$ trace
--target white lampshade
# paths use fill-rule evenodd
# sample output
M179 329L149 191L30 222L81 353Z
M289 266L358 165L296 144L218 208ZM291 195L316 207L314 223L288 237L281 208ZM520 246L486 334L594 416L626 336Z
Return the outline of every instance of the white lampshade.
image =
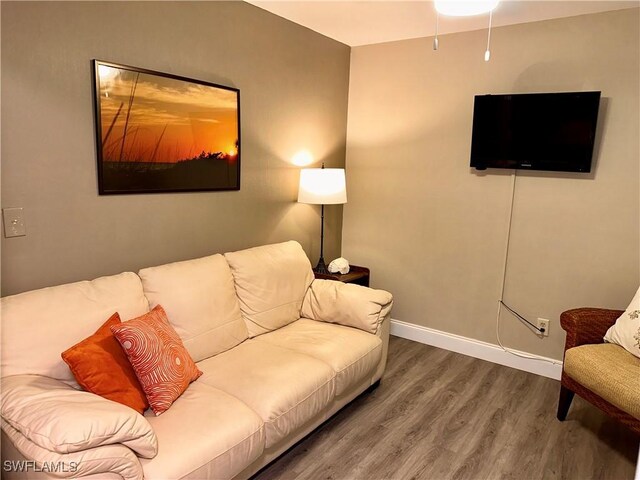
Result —
M494 9L498 4L500 0L435 0L435 7L438 13L449 16L469 16L488 13Z
M329 168L311 168L300 170L300 182L298 198L298 202L312 204L342 204L347 203L345 169Z

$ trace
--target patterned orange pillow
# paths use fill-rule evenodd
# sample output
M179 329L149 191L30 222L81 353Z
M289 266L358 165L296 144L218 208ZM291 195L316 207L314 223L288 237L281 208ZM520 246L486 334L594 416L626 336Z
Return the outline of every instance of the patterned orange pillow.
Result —
M198 378L202 373L197 367L177 334L169 322L163 308L159 305L145 315L111 327L113 334L119 342L127 356L145 393L151 407L157 416L168 409L171 405L186 389L190 383Z
M118 313L114 313L94 334L65 351L61 356L72 372L79 385L85 390L111 400L128 406L142 414L149 406L145 395L133 369L122 348L111 332L111 327L119 325L121 321Z

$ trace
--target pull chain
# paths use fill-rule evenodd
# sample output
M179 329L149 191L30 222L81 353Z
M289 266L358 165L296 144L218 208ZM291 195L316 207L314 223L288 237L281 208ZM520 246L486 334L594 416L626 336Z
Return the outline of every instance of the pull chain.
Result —
M487 45L484 57L485 62L489 62L491 54L490 51L491 30L492 22L492 9L489 13L489 23L488 34Z
M439 18L439 14L440 13L436 12L436 23L435 36L433 44L433 50L438 50L439 43L438 38L438 32Z

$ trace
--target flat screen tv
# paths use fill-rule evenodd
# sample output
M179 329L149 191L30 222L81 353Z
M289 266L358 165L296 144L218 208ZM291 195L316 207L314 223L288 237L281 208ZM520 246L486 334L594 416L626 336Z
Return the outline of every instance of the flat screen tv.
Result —
M599 103L601 91L583 92L514 94L508 95L475 95L470 166L477 169L496 168L576 172L590 172L592 160Z

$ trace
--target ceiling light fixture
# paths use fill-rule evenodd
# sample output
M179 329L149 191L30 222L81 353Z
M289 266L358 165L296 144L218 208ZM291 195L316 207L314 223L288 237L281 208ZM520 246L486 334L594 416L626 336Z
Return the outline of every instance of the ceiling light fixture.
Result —
M438 50L439 44L438 36L439 26L439 15L462 17L460 16L471 16L489 13L489 22L487 43L487 47L484 55L484 59L487 63L491 57L490 49L490 45L493 10L496 8L500 0L434 0L436 12L436 24L435 35L433 45L433 50Z

